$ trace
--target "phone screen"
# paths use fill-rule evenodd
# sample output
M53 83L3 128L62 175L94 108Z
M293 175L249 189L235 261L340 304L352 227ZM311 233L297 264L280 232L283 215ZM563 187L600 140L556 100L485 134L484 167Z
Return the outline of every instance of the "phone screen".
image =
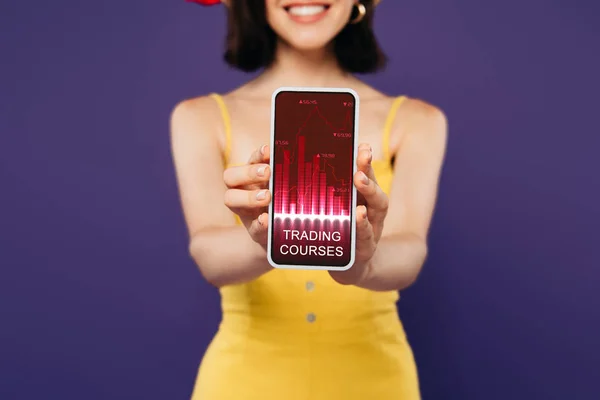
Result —
M357 96L353 91L344 89L332 91L315 91L281 90L274 95L272 129L272 174L271 189L272 193L269 247L270 262L274 267L301 268L348 269L354 261L354 218L356 195L353 180L355 169Z

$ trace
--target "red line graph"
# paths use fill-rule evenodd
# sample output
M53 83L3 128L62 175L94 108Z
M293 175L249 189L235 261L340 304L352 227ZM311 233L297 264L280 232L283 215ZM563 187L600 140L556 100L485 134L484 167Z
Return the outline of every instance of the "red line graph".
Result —
M311 119L316 116L321 119L330 130L332 135L343 133L345 138L351 138L351 132L353 113L350 109L346 114L342 125L334 126L322 113L318 106L315 106L300 125L294 137L295 141L290 150L286 149L275 151L283 151L282 161L277 163L275 169L274 210L275 214L282 214L290 216L307 216L346 217L350 216L351 198L351 179L337 178L335 171L335 166L319 153L313 154L306 154L306 137L303 133Z
M296 144L291 148L295 150L298 149L298 139L308 123L315 114L319 116L327 126L331 128L332 132L336 132L337 131L345 133L350 133L352 132L347 132L353 123L353 113L350 109L347 112L344 119L343 125L337 127L332 124L322 113L318 106L315 106L309 113L303 123L299 126L295 136ZM292 161L294 163L296 154L295 153L290 156Z

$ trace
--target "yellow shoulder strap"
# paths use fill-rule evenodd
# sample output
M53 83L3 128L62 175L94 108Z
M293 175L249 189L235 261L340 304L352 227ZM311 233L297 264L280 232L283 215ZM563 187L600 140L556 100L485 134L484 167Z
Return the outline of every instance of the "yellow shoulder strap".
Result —
M229 162L229 159L231 147L231 122L229 113L225 103L221 95L214 93L208 95L215 100L219 107L222 119L224 125L225 137L225 145L223 157L226 164Z
M383 133L383 147L384 159L389 160L391 157L389 146L390 137L392 129L394 123L398 108L406 98L406 96L400 96L395 98L390 109L388 114L386 120Z

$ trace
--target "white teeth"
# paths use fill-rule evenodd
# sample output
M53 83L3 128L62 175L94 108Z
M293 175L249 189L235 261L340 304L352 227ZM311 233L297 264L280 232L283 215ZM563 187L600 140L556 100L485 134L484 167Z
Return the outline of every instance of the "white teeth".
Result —
M325 11L325 6L321 5L307 5L303 6L294 6L289 9L289 13L298 16L310 16L318 14Z

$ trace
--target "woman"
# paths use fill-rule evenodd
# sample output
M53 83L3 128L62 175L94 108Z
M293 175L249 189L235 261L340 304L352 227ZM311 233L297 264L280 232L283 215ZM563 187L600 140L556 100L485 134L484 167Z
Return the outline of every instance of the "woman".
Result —
M229 0L226 62L242 71L264 70L257 78L225 95L213 94L184 101L174 109L171 122L173 152L184 212L190 235L190 253L206 280L221 289L223 320L202 361L192 399L211 400L281 399L412 400L420 398L417 373L413 356L395 307L399 291L414 283L427 254L426 239L437 193L438 180L446 146L446 121L442 111L420 100L385 95L355 78L352 74L374 72L383 66L385 59L372 33L373 0L318 0ZM328 87L350 87L360 95L360 146L355 184L363 202L357 209L357 261L349 271L336 272L271 269L266 258L267 206L272 197L266 188L270 176L268 147L270 127L270 102L273 91L280 86Z

